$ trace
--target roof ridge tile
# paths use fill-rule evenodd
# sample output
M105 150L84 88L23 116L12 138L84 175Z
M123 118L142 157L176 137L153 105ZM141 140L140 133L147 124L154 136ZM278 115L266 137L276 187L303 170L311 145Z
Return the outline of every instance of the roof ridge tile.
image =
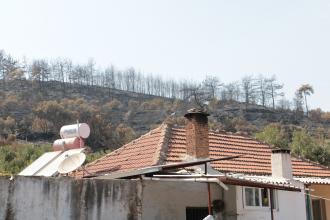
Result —
M155 165L159 165L163 164L166 158L166 156L168 148L168 144L171 138L171 129L172 129L171 125L164 123L161 127L161 135L160 140L157 146L156 151L153 158L153 164Z

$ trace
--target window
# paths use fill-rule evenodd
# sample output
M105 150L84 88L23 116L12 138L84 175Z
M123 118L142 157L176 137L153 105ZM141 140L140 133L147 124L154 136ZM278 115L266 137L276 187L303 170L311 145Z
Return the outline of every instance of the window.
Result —
M200 220L205 218L208 214L208 208L206 207L187 207L186 210L186 220Z
M261 196L262 206L264 207L268 207L269 205L269 193L268 189L260 189L261 191Z
M270 194L268 189L261 188L245 187L244 188L244 198L245 206L248 207L270 207Z

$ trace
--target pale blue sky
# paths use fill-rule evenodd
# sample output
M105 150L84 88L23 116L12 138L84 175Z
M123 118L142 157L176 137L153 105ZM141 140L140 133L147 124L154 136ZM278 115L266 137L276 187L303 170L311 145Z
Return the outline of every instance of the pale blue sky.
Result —
M67 57L76 62L85 62L92 56L101 67L113 64L119 68L134 67L142 72L158 74L166 78L201 80L207 74L217 75L223 82L236 81L249 74L277 75L278 79L284 83L287 96L291 98L297 87L305 82L314 85L315 93L310 100L312 107L321 107L326 110L330 110L329 92L330 82L330 0L174 0L119 0L115 1L109 0L0 0L0 48L16 57L41 58Z

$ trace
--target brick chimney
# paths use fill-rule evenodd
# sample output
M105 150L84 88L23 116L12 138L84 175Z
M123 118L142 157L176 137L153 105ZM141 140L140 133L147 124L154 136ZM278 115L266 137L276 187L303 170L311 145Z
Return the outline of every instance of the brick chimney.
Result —
M271 160L272 176L274 177L290 179L293 179L292 168L291 156L290 151L289 149L275 149L273 150L272 151Z
M190 109L184 116L186 119L186 143L187 153L189 157L196 158L196 159L209 158L209 148L208 125L208 118L209 114L201 110L197 109Z

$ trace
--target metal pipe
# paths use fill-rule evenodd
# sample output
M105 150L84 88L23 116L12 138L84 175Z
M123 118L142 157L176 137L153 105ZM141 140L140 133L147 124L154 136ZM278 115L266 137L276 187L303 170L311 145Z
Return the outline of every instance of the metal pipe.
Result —
M203 174L175 174L171 175L165 174L154 174L153 177L168 178L190 178L194 177L193 178L197 177L212 178L224 177L224 175L220 175L208 174L207 175Z
M271 215L271 220L274 220L274 216L273 209L274 209L273 198L274 197L273 194L273 190L271 189L269 189L270 193L270 201Z
M79 145L81 145L78 147L82 148L82 140L80 136L79 127L79 120L77 120L77 129L79 141Z
M167 178L149 177L142 177L143 180L148 180L161 181L165 181L186 182L192 182L209 183L215 183L217 184L226 190L228 190L228 187L218 179L216 178L187 178L181 179L183 178Z
M211 195L210 184L208 181L207 185L208 193L208 211L209 215L212 215L211 200Z

